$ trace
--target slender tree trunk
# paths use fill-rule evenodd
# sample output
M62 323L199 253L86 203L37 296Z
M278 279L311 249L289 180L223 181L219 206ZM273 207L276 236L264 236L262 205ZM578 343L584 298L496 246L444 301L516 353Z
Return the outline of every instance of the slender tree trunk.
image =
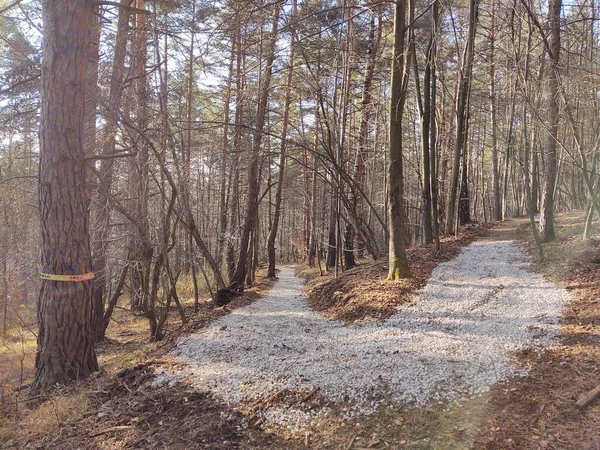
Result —
M547 95L549 104L548 109L548 133L544 157L544 171L542 201L539 226L542 242L549 242L556 238L554 226L554 193L557 182L557 157L556 153L559 125L559 78L560 48L560 26L562 0L549 0L548 7L548 26L550 34L547 51L549 60Z
M0 239L1 250L0 257L1 274L0 277L0 295L2 311L2 328L1 335L4 339L7 335L8 329L8 317L9 295L8 268L7 259L8 261L8 239L6 235L8 232L8 224L3 230L3 235Z
M345 233L345 246L347 250L345 260L347 270L354 265L354 256L353 249L361 246L359 234L353 225L353 220L357 227L364 228L361 208L362 196L357 192L357 188L364 191L365 183L365 162L368 158L369 148L369 129L372 113L372 89L379 46L382 34L381 4L378 13L378 21L376 26L375 19L375 11L371 13L369 38L367 51L368 59L364 74L358 144L354 172L354 178L356 182L356 187L350 185L349 197L350 209L347 213L354 218L347 221ZM374 245L365 242L364 245Z
M230 60L228 74L227 84L224 102L224 115L223 136L221 162L221 172L219 214L220 219L219 228L219 234L217 254L217 262L221 268L223 258L223 254L225 250L228 217L226 192L227 188L226 185L227 175L226 177L228 156L230 154L229 143L229 134L230 106L234 64L236 56L235 54L236 48L236 40L234 39L231 45Z
M395 7L394 30L394 47L392 63L390 110L388 183L389 250L389 265L388 280L397 280L409 276L409 268L406 253L406 237L404 209L403 162L402 119L406 97L409 68L409 54L406 50L411 46L405 46L405 38L407 33L406 18L406 1L397 1ZM411 1L408 8L412 12L415 3Z
M277 42L279 16L282 4L278 3L275 7L270 42L269 55L266 62L265 72L260 89L260 95L257 112L255 129L253 133L252 151L250 164L248 171L248 192L244 224L242 232L240 247L240 254L238 260L238 264L232 282L243 286L247 269L247 259L249 251L250 235L257 227L255 220L255 213L258 207L259 174L260 152L264 126L267 113L267 108L273 64L276 56L276 40Z
M314 115L315 119L314 128L313 155L312 180L311 189L311 217L310 240L307 262L310 267L313 267L315 263L315 258L317 255L318 249L317 210L317 179L318 163L317 154L319 147L320 123L319 104L315 101L315 111Z
M234 151L231 159L232 183L230 209L229 238L226 257L229 281L232 282L235 272L235 246L234 235L237 236L239 224L239 179L240 175L239 162L242 145L243 130L242 126L244 102L244 67L242 55L242 36L238 21L238 30L236 34L236 99L234 145Z
M490 47L489 51L490 69L490 114L492 155L492 182L493 186L492 190L493 194L494 205L493 214L494 220L498 221L502 220L502 199L500 187L500 176L498 162L497 115L496 83L495 66L495 0L491 0L490 11L490 28L489 33Z
M91 209L91 215L93 222L93 263L96 277L93 282L92 328L97 343L104 339L104 308L106 291L110 281L106 273L108 243L110 232L110 221L112 209L110 201L110 197L113 180L114 158L101 160L98 172L98 188L92 198ZM125 59L130 13L127 7L131 5L132 0L122 0L123 7L119 9L119 14L113 61L108 103L106 110L105 127L103 138L102 155L108 157L114 155L119 114L122 98L125 69Z
M149 152L148 143L138 132L135 138L135 145L137 149L137 157L132 163L132 172L130 177L131 191L136 198L134 204L135 223L130 248L130 259L131 263L130 272L131 281L130 285L131 303L132 309L145 313L152 329L156 328L156 319L150 308L149 290L150 282L150 274L153 250L150 240L148 209L149 179ZM146 132L149 125L148 106L149 99L146 70L148 33L147 16L141 13L136 13L132 49L132 72L135 79L133 88L136 102L135 117L135 124L142 133ZM136 0L136 8L141 10L145 9L145 0Z
M342 165L345 158L345 146L352 147L352 143L347 144L351 137L348 131L348 111L350 107L350 96L352 89L351 83L354 70L354 63L353 46L354 32L353 9L356 0L343 0L344 15L346 26L346 36L344 52L343 73L343 79L342 88L340 92L340 106L341 122L336 146L337 154L337 163ZM342 198L344 194L340 175L336 173L336 182L338 186L336 190L336 220L335 224L337 253L339 257L339 267L336 263L336 277L338 267L345 268L355 267L354 246L352 228L348 228L345 237L342 237L341 210ZM351 214L355 212L355 208L350 207L348 212Z
M273 217L273 222L269 233L267 245L268 259L268 271L267 276L270 278L275 278L275 255L276 257L275 245L278 229L280 217L283 185L284 179L287 144L287 135L289 115L291 100L292 85L294 70L295 30L295 24L297 13L297 0L294 0L292 6L290 33L290 48L286 86L285 96L283 110L280 153L278 178Z
M440 235L439 228L438 205L437 158L437 117L436 113L437 105L437 54L440 16L439 11L439 0L436 0L432 7L432 36L431 45L429 49L429 64L431 73L430 112L429 126L430 138L429 148L430 160L430 177L432 224L433 237L436 250L439 250L439 241Z
M531 142L527 139L528 131L528 124L526 106L524 106L523 116L524 120L523 128L523 132L525 139L523 163L522 165L525 184L525 194L527 205L528 215L538 253L538 263L542 263L544 260L544 254L541 240L535 220L534 201L532 196L530 174L530 166L529 162L531 153ZM528 66L529 58L527 57L526 65ZM526 85L524 90L528 91L528 87Z
M453 232L455 228L458 184L461 167L461 156L465 150L466 146L469 96L474 55L474 50L479 0L470 0L469 5L469 23L468 36L463 55L463 61L459 76L459 81L457 95L456 132L451 179L450 182L446 222L446 232L449 233Z
M465 139L462 156L461 182L460 186L459 205L458 216L460 226L465 225L471 221L470 212L470 200L468 178L469 145L467 144L467 140ZM465 135L468 135L469 121L469 116L467 112L467 119L465 122Z
M432 218L431 213L431 175L430 156L431 100L430 96L431 92L431 59L429 54L432 44L433 36L431 37L428 46L428 51L423 80L423 90L421 90L419 73L416 55L416 48L414 36L414 30L411 30L411 42L413 57L413 65L415 80L415 92L417 99L420 126L421 172L421 200L422 198L421 213L423 234L425 243L428 244L433 241Z
M192 118L194 85L195 47L196 42L195 23L190 23L190 32L189 51L187 65L187 79L185 109L186 124L185 135L185 143L182 150L183 155L183 178L180 183L182 187L186 192L190 192L191 188L191 166L192 144ZM190 232L185 234L183 263L184 265L183 272L187 274L191 270L194 283L197 282L196 274L195 259L192 252L193 242L193 237ZM196 1L192 0L192 17L196 16ZM224 174L222 178L224 184L226 179ZM224 124L224 129L226 133L227 124ZM217 252L217 259L220 255L219 250ZM166 67L167 62L165 57L164 63ZM164 82L166 87L166 76ZM164 34L166 39L167 33ZM165 41L165 49L167 43Z
M326 268L328 269L336 267L337 255L337 246L336 229L337 219L336 221L337 213L337 206L338 202L337 197L337 187L333 179L333 174L332 177L332 191L330 199L328 234L328 246L326 260Z
M85 185L86 173L84 143L85 96L87 50L92 26L93 2L88 0L69 1L63 0L44 0L42 4L44 45L42 69L42 82L40 138L39 199L42 241L41 272L54 275L79 275L92 272L88 216L88 205ZM32 397L57 385L86 378L98 368L91 327L92 281L55 281L43 279L38 301L38 320L39 326L35 366L36 370L31 392Z

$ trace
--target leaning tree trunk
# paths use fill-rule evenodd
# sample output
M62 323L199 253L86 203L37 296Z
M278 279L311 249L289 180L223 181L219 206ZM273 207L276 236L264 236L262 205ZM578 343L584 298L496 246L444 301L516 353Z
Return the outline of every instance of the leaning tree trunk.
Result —
M404 205L403 198L403 183L402 118L406 96L409 65L408 60L409 55L405 50L406 20L406 6L404 1L397 1L395 11L394 38L394 48L392 66L389 136L388 198L389 238L389 265L388 280L396 280L409 276L408 260L406 254ZM408 7L413 8L414 2Z
M380 5L378 24L375 24L375 11L371 14L369 38L367 50L368 60L365 70L363 84L362 99L358 143L356 159L354 169L354 176L357 186L351 186L348 194L350 207L348 214L354 217L354 221L359 227L362 221L361 210L362 196L357 192L357 188L364 191L365 181L365 162L368 156L369 129L373 107L372 102L372 91L378 51L382 33L382 12ZM357 231L349 219L346 225L346 256L345 261L347 270L353 266L349 262L354 263L353 249L360 247L357 237Z
M39 195L42 242L42 273L54 275L81 275L92 272L87 203L85 184L84 119L87 46L89 41L92 24L93 2L89 0L44 0L42 4L44 27L44 48L42 70L42 85L40 137ZM46 391L56 385L85 378L98 369L91 329L92 281L58 281L43 279L38 301L38 345L35 364L36 370L31 395Z
M98 173L98 188L92 197L91 210L94 235L93 244L93 263L96 276L93 285L92 327L96 342L103 341L105 332L104 321L104 308L107 288L110 284L110 280L106 273L108 242L110 234L110 223L111 211L110 194L113 182L113 176L114 158L119 111L121 106L122 98L126 51L130 13L127 7L131 5L133 0L122 0L123 7L119 9L119 15L110 83L109 96L105 119L106 123L103 139L102 156L108 158L101 161Z

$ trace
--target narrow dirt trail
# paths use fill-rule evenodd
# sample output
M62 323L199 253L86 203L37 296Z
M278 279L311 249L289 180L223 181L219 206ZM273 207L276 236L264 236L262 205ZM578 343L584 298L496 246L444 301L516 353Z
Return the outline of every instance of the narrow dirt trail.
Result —
M235 310L205 329L180 341L176 353L184 368L181 372L160 374L156 383L181 378L200 389L210 390L232 406L264 399L283 391L297 393L297 399L318 390L320 396L333 402L348 402L347 416L371 413L384 403L399 406L423 406L428 403L467 398L487 391L492 384L509 376L526 373L511 364L513 352L526 347L545 347L551 345L568 293L527 270L526 257L514 241L481 240L469 245L454 259L437 267L422 292L416 295L411 305L383 322L357 326L344 326L339 322L329 321L310 309L301 291L302 281L294 277L293 269L282 269L277 282L269 294L252 305ZM301 402L277 405L262 410L265 423L288 427L292 431L300 430L313 418L327 413L327 408L317 408Z

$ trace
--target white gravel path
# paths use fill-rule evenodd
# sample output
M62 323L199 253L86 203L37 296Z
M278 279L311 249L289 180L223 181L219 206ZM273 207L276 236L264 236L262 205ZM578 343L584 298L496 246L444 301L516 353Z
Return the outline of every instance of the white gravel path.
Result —
M200 332L181 340L176 351L177 358L186 365L182 372L158 374L157 383L182 378L201 389L209 389L228 403L235 405L249 398L263 398L284 388L295 390L320 387L320 394L334 401L348 400L353 407L348 414L363 414L371 412L383 401L399 406L423 406L430 402L473 396L487 391L490 385L511 375L526 373L511 364L511 355L517 350L527 347L547 347L558 332L558 323L563 307L569 296L565 289L547 282L542 277L527 270L525 255L513 241L480 241L467 246L454 260L437 266L422 293L415 296L413 305L383 322L357 326L347 326L327 320L310 309L301 293L302 281L294 277L293 270L284 268L270 294L249 306L235 310ZM313 416L324 412L309 412L293 407L267 410L266 422L299 429Z

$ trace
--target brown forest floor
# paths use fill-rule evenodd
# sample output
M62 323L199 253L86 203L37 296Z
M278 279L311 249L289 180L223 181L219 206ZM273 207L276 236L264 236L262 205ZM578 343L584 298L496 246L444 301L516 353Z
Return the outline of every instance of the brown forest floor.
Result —
M494 387L489 394L458 406L439 405L417 410L383 410L371 417L348 421L341 420L334 414L301 436L291 437L267 433L209 394L195 392L185 385L152 387L150 383L154 365L171 364L165 355L178 336L202 327L226 312L203 303L200 313L182 327L174 316L167 341L159 344L147 344L146 322L120 309L109 331L109 340L97 349L103 370L89 380L56 393L35 410L29 410L23 401L27 391L15 394L9 389L16 378L0 377L0 448L5 449L276 449L354 449L377 448L400 449L583 449L600 449L600 399L581 412L574 406L577 398L600 383L600 244L598 240L581 241L582 213L559 214L557 223L558 241L545 245L547 262L536 269L571 291L573 299L565 312L560 345L544 354L523 352L516 359L530 369L530 377L511 379ZM311 304L328 317L354 323L385 319L411 300L411 293L421 288L436 265L455 256L461 248L476 239L518 239L533 252L527 221L516 220L489 227L471 226L458 238L445 238L438 253L430 245L409 250L413 280L389 283L385 281L386 263L365 263L336 279L327 277L311 281L307 287ZM14 343L13 356L18 367L23 358L23 376L26 380L32 373L31 337ZM271 285L266 279L246 296L236 300L233 309L255 300ZM4 370L10 351L0 349L0 371Z

